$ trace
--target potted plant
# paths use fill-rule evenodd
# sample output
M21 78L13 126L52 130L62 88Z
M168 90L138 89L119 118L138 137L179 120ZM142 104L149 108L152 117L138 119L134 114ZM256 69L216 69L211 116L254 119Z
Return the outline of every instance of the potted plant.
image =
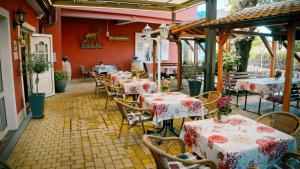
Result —
M49 64L46 59L42 56L37 55L35 54L31 54L26 61L22 63L23 68L23 72L27 72L29 73L30 81L30 91L29 100L32 114L32 118L43 118L44 116L44 109L45 97L45 93L39 93L38 87L39 81L39 74L45 72L48 68ZM32 83L33 79L31 78L34 73L36 74L36 79L35 77L34 81L36 85L36 93L33 93L33 88Z
M161 92L169 92L170 90L170 81L166 79L163 79L162 82L161 88Z
M195 96L199 95L202 83L200 79L196 78L201 74L202 70L201 67L193 64L187 64L183 66L183 70L186 78L187 78L189 86L190 96Z
M232 111L230 102L233 100L229 97L221 97L221 98L217 100L217 106L218 110L217 111L217 115L218 119L222 121L226 121L228 114L230 114Z
M55 85L55 92L60 93L65 92L65 90L67 83L68 77L67 72L63 71L58 71L60 72L56 72L54 73Z

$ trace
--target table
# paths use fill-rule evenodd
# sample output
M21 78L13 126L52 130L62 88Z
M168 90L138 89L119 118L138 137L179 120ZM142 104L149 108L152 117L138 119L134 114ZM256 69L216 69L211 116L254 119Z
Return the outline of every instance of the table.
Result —
M245 90L245 101L244 110L246 110L247 98L247 96L248 92L252 92L257 93L260 95L258 111L258 114L260 114L261 100L266 95L274 93L274 92L283 91L284 88L285 78L281 78L277 79L273 78L254 78L252 79L241 79L237 80L235 88L237 91L241 90ZM300 79L296 78L293 78L292 81L293 84L300 84Z
M93 70L99 73L104 73L117 72L117 70L116 66L112 65L95 65L93 68Z
M132 73L127 71L117 71L119 72L114 72L108 73L108 76L111 81L113 84L117 83L119 79L130 79L132 75Z
M247 118L240 115L231 115L224 123L216 119L209 119L197 121L193 121L184 123L183 130L181 131L180 138L182 138L187 146L192 147L193 151L202 157L212 160L217 164L219 169L245 169L249 167L257 166L263 169L267 168L274 164L278 160L280 159L285 152L294 152L297 150L296 139L289 135L277 130Z
M180 118L190 117L195 116L203 116L204 114L204 110L203 105L201 101L197 99L179 92L167 92L165 93L142 94L141 94L138 99L140 105L144 108L152 109L154 113L153 118L153 123L157 125L159 123L163 121L164 121L164 127L166 127L161 130L166 129L164 135L165 135L168 128L173 134L178 135L174 130L173 125L173 119Z
M152 93L156 92L157 88L157 84L154 82L147 79L119 79L118 82L122 88L122 92L126 95L133 95L145 93Z

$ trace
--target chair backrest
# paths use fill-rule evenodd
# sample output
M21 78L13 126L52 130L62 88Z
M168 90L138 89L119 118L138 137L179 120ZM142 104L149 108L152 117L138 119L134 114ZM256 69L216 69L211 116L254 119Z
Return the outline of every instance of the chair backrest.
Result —
M220 92L216 91L210 91L209 90L208 95L206 102L202 105L207 108L209 112L217 108L217 102L222 96L222 94Z
M121 114L122 114L122 118L126 120L128 123L128 125L130 125L129 121L131 120L129 116L128 117L128 113L130 113L131 105L125 103L124 99L118 98L114 98L114 100L116 103Z
M143 135L143 142L145 145L150 151L154 159L156 164L156 168L159 169L167 169L169 168L168 164L167 155L166 155L167 153L163 151L154 145L153 146L152 142L150 138L153 137L148 135Z
M266 114L259 117L256 121L274 128L290 135L295 135L299 130L300 126L300 122L298 117L291 113L287 112L272 112L267 114Z
M82 74L88 73L88 70L86 66L82 65L80 65L80 70Z

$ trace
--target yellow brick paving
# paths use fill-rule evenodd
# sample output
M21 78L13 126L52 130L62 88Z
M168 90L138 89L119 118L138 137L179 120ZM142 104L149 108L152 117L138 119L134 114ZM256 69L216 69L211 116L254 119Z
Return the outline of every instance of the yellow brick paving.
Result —
M155 164L150 152L143 144L141 139L142 129L138 126L131 129L129 139L129 146L125 149L125 141L126 131L124 130L119 140L118 133L121 122L121 116L114 102L109 102L108 110L104 110L105 96L96 96L94 93L94 82L77 80L72 82L65 93L56 95L47 99L45 107L45 116L43 119L31 120L25 130L13 151L10 155L7 161L13 168L22 169L41 169L46 168L69 169L116 169L123 168L132 169L155 168ZM256 118L256 115L243 112L236 108L236 111L251 118ZM171 150L172 155L179 152L177 148ZM181 125L181 120L176 120L176 124L177 128ZM145 124L151 128L151 124Z

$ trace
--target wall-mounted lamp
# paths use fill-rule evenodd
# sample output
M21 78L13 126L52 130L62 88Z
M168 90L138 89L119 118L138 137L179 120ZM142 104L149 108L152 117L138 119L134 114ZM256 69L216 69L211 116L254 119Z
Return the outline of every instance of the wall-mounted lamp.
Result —
M25 17L26 13L22 8L21 8L17 9L17 10L14 15L14 19L13 22L14 28L19 25L22 26L22 25L25 21Z

